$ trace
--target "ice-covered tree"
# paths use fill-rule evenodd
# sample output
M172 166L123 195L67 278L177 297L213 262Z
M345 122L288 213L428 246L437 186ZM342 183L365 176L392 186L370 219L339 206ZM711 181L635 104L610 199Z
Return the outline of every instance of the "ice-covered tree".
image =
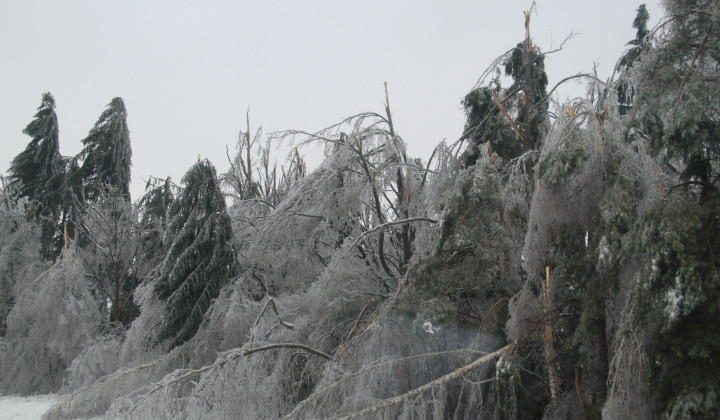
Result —
M654 42L654 47L643 58L638 68L635 99L638 104L630 128L630 135L639 135L648 139L654 151L662 156L681 174L683 179L706 194L713 190L714 175L718 174L718 161L720 157L720 106L717 101L720 96L720 85L717 81L717 67L720 60L719 43L715 36L718 29L718 2L711 0L667 1L668 20L665 25L666 33Z
M706 367L720 356L716 318L720 315L720 274L715 260L720 250L718 223L720 212L719 182L720 177L720 83L717 76L720 63L720 3L716 0L672 1L665 2L668 15L660 34L640 59L635 87L634 107L627 124L629 133L648 142L651 149L674 176L662 186L665 198L639 217L626 242L627 253L643 261L630 307L636 316L633 322L635 330L651 335L643 350L652 363L649 371L657 413L664 418L716 418L719 414L720 376Z
M172 183L170 176L163 180L157 178L151 177L146 184L146 193L140 199L138 203L139 211L141 215L140 219L140 223L142 227L142 246L146 259L152 261L158 258L163 258L169 244L163 242L164 235L168 224L168 212L175 198L175 193L179 188Z
M281 133L281 137L299 139L301 145L311 142L319 143L325 146L328 157L320 171L324 171L322 191L312 191L312 195L319 196L314 204L321 205L315 213L322 216L323 226L335 231L335 237L330 244L323 240L326 246L339 247L346 238L359 233L360 237L354 247L367 264L379 270L386 279L401 277L407 270L408 264L415 251L414 244L415 226L419 223L435 222L426 212L422 193L428 171L419 160L410 159L407 155L405 142L395 130L386 89L385 113L366 112L349 117L339 123L314 133L291 131ZM291 199L307 202L306 198L290 194ZM302 187L296 191L308 191Z
M85 198L91 200L96 199L102 190L111 192L116 190L128 200L130 199L130 182L131 150L129 130L127 124L127 113L123 99L117 96L108 104L106 109L100 116L86 138L82 140L83 149L80 155L83 159L79 175L83 180Z
M59 132L57 116L55 112L55 100L49 92L43 94L41 104L34 118L22 132L32 138L25 149L13 159L9 169L10 179L16 190L16 194L20 197L28 197L26 212L28 219L37 219L42 226L42 244L41 255L46 258L54 258L59 251L59 243L61 239L62 229L58 222L61 204L63 169L62 160L59 150Z
M102 192L96 201L80 204L81 219L74 224L81 234L90 243L78 252L88 272L87 276L96 281L96 287L106 299L107 321L115 328L129 325L138 314L138 309L133 300L134 289L147 271L142 263L146 257L142 253L141 242L143 233L136 208L117 192L113 193Z
M526 38L494 62L483 74L476 85L465 97L462 102L466 115L466 122L462 139L470 140L463 156L463 164L472 165L479 156L479 148L486 142L491 144L493 152L508 161L526 152L538 150L548 129L548 99L546 89L548 82L544 64L545 56L533 42L529 30L531 9L525 16ZM502 89L501 76L503 69L505 76L512 78L512 85ZM485 84L488 77L492 77L489 83Z
M8 333L1 340L3 350L0 354L0 368L4 374L0 376L0 393L28 395L58 391L73 359L82 353L85 349L102 330L106 321L101 313L105 303L101 295L87 276L81 259L74 255L74 248L69 250L68 257L59 260L50 267L28 264L23 272L17 274L15 289L16 301L7 318Z
M621 78L618 84L617 91L619 110L621 116L625 115L632 107L632 103L634 94L634 89L629 79L631 78L633 72L631 71L636 61L644 50L648 47L647 37L649 34L647 23L650 16L644 3L638 7L636 16L633 22L633 27L637 30L635 38L628 43L630 47L623 55L618 62L616 70L620 72Z
M17 291L25 286L26 277L32 277L32 273L38 273L48 267L49 263L38 259L37 255L41 248L41 229L36 223L27 220L24 205L28 199L16 201L11 198L14 194L10 185L3 185L2 195L3 203L0 207L0 337L5 336L8 331L6 322L8 314L14 306L17 296Z
M304 160L296 148L291 153L285 165L281 165L279 171L277 165L271 162L271 147L272 137L268 137L263 146L262 137L262 128L258 128L254 135L251 134L249 111L246 116L247 129L240 132L237 140L235 157L231 158L228 151L229 170L221 175L220 179L228 194L235 200L256 200L256 202L263 202L272 207L276 206L284 197L305 175L306 169Z
M167 255L158 270L154 283L158 298L165 302L165 318L161 325L158 340L169 340L173 347L186 341L194 335L212 301L217 295L221 286L236 273L237 258L232 243L232 230L223 195L218 185L215 169L209 161L203 160L195 164L183 177L184 188L172 204L169 213L171 220L165 235L171 242Z
M12 182L19 185L18 195L28 197L31 203L39 198L45 190L47 182L60 171L59 135L58 120L55 111L55 100L49 92L43 94L41 104L32 120L22 132L31 137L31 141L23 151L13 159L9 169L9 175Z

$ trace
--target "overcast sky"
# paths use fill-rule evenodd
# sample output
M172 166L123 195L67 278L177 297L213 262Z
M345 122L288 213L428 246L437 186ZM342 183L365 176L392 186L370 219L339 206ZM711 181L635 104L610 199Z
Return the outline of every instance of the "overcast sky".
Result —
M459 104L488 64L524 38L523 11L528 9L531 0L408 1L179 1L75 1L0 0L0 172L6 173L9 163L31 140L21 133L36 112L43 92L50 91L56 99L62 155L77 155L87 134L113 96L125 99L133 151L132 196L137 200L149 175L172 176L176 183L200 155L211 160L221 172L227 169L226 144L232 152L239 131L245 128L245 113L249 106L253 130L261 123L266 133L286 129L318 130L347 116L364 111L382 111L383 82L387 80L396 130L406 141L410 155L426 159L440 140L454 141L461 133L465 118ZM531 21L531 35L542 50L553 50L572 32L581 33L545 61L551 85L567 76L597 68L600 78L608 78L626 43L634 37L633 20L640 0L538 0ZM653 26L663 14L658 0L646 1ZM560 91L560 100L583 91L571 83ZM319 162L320 156L310 156L310 162Z

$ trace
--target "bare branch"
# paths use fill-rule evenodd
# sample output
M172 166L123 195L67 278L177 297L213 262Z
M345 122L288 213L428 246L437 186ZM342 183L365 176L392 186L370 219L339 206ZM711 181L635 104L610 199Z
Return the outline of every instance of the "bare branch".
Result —
M288 343L279 343L256 348L243 352L243 356L248 356L254 353L280 348L295 348L303 350L307 352L323 358L327 360L331 360L333 358L331 356L321 351L312 348L302 344Z
M484 356L467 365L437 379L396 397L384 400L382 403L358 412L350 413L337 418L340 420L347 420L366 416L393 405L404 401L414 397L439 385L461 376L465 373L470 371L508 351L514 348L514 344L511 343L492 353Z
M353 242L352 247L353 248L359 244L364 238L378 231L381 231L391 226L421 221L427 222L435 224L439 222L434 219L423 217L414 217L416 218L411 218L393 221L382 224L375 227L364 232Z

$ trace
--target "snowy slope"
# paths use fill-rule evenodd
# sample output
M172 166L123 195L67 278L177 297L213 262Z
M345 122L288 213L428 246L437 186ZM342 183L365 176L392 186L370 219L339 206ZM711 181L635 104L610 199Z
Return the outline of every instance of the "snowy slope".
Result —
M40 419L43 414L50 408L56 399L56 395L42 395L40 396L26 397L12 396L8 396L0 398L0 420L5 420L9 419L18 420L31 420Z

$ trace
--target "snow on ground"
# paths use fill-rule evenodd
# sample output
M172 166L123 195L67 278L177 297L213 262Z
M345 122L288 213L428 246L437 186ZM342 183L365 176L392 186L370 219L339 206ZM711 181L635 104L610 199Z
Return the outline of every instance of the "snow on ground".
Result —
M0 397L0 420L6 420L10 419L17 420L31 420L40 419L43 414L50 408L55 401L56 395L43 395L39 396L26 397L10 396Z
M13 396L8 396L0 397L0 420L36 420L41 419L42 415L51 407L58 396L50 394L51 395L44 395L27 397ZM102 419L100 417L89 420Z

